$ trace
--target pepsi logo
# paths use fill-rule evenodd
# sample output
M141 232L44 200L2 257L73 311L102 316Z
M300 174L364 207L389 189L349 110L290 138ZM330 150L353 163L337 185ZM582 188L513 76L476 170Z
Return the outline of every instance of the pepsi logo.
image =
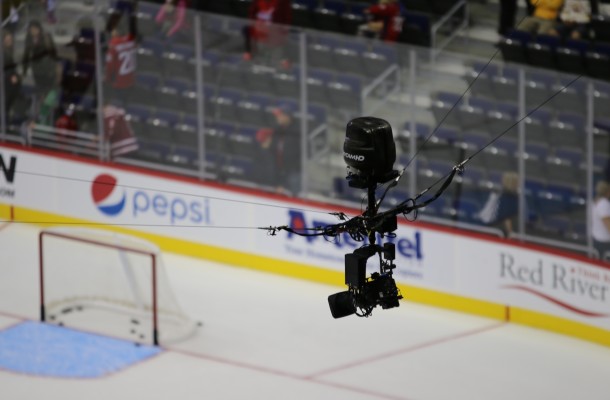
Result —
M91 191L92 198L97 208L104 214L110 216L116 216L124 209L126 201L126 195L125 190L121 190L117 188L117 179L111 175L105 174L101 174L94 179L92 184Z

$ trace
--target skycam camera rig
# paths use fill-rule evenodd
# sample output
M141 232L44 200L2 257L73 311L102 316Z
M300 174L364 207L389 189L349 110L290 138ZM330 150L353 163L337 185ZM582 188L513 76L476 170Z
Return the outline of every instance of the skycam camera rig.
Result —
M334 318L339 318L354 314L361 316L369 316L377 305L385 309L397 307L402 296L392 276L393 269L397 267L393 262L395 258L395 248L394 243L376 244L376 235L383 237L397 230L397 217L394 213L376 221L378 205L375 196L377 185L386 183L397 178L400 173L392 168L397 156L391 126L384 120L372 117L362 117L350 121L347 126L344 144L344 160L348 167L348 183L350 187L367 189L368 206L362 217L369 243L345 256L345 280L348 290L331 295L328 299L331 313ZM381 270L366 277L366 261L377 253Z
M351 218L342 213L331 213L339 218L342 222L332 225L296 229L288 226L275 226L260 228L268 231L271 236L276 235L278 231L286 231L296 235L307 237L322 236L329 238L335 238L344 233L350 236L355 242L369 242L345 257L345 280L348 290L329 296L328 300L333 317L338 318L354 314L367 317L377 305L385 309L398 307L401 295L392 276L394 268L395 247L392 243L376 244L377 236L381 238L393 236L397 226L397 216L401 214L405 217L412 212L411 221L417 217L417 211L439 198L452 181L456 173L461 173L469 158L454 167L450 173L414 197L406 199L390 209L379 211L381 205L387 192L397 184L405 169L400 172L392 168L396 158L396 150L391 127L387 121L373 117L360 117L349 122L346 129L346 137L344 143L344 159L348 168L347 180L350 187L367 190L367 208L362 214ZM366 261L375 254L379 257L379 272L372 273L370 277L366 277ZM429 193L433 186L442 182L441 187L424 201L418 202L421 197ZM379 184L387 185L379 200L376 199L376 190Z

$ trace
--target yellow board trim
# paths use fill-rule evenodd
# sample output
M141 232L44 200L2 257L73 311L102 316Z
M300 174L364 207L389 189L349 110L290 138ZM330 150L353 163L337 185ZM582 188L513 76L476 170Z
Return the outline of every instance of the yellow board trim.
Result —
M49 226L77 224L82 227L103 229L128 234L148 240L156 244L161 250L228 264L321 283L340 286L344 285L343 273L309 265L285 261L179 239L129 229L110 225L98 225L89 221L42 212L20 207L14 207L14 215L15 221L32 223L41 226ZM472 314L494 319L508 321L575 337L610 347L610 332L597 327L542 313L471 298L403 284L398 286L406 300L438 307ZM7 219L4 215L11 207L0 203L0 217Z
M418 287L399 284L398 286L404 296L410 301L421 303L437 307L459 311L499 320L506 320L507 314L506 306L487 301L480 300Z
M538 312L515 307L511 307L511 322L551 331L558 333L567 335L608 346L610 347L610 332L604 329L595 327L579 322Z
M0 221L10 221L11 219L11 206L7 204L4 204L0 203Z

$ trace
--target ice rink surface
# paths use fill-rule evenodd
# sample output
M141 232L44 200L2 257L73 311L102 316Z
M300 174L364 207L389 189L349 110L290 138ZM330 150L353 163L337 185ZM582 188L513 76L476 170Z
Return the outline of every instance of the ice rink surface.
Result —
M0 371L0 397L7 400L28 399L96 400L155 399L394 399L431 400L573 399L610 400L610 348L535 329L428 307L404 301L399 308L388 310L376 309L369 319L352 317L335 320L330 315L326 296L344 289L164 253L168 274L178 300L189 315L204 324L191 339L164 348L160 354L119 372L95 379L71 379L47 378ZM0 228L0 331L26 320L38 320L37 228L12 223Z

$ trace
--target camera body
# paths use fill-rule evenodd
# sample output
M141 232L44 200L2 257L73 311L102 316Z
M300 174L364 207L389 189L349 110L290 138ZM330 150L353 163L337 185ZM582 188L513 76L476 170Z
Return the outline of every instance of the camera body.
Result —
M349 172L347 178L350 186L357 188L366 188L372 183L384 183L396 177L398 172L393 170L393 165L396 159L396 149L390 124L382 119L374 117L361 117L351 120L346 126L346 136L343 147L344 153L344 160L348 167Z
M331 312L334 318L339 318L354 314L361 316L369 316L375 307L380 306L384 309L399 307L399 301L402 297L392 276L392 270L396 267L393 263L395 255L395 245L387 242L384 246L370 245L357 249L352 253L345 256L345 282L349 290L331 295L328 299ZM366 278L366 269L367 259L376 254L380 254L381 264L379 273L373 273L370 278Z

